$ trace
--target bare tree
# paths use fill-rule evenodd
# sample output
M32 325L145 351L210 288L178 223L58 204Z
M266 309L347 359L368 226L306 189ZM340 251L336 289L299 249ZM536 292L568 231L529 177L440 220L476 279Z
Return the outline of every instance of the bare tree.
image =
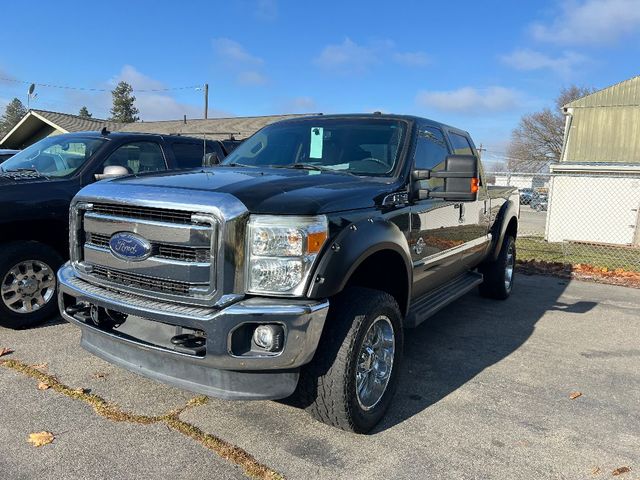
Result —
M563 88L556 99L554 109L546 108L539 112L524 115L517 126L512 132L511 141L507 149L508 163L507 167L509 171L516 171L536 173L546 171L549 165L559 161L562 151L564 132L564 114L562 110L563 106L572 101L592 93L594 89L572 85L567 88Z

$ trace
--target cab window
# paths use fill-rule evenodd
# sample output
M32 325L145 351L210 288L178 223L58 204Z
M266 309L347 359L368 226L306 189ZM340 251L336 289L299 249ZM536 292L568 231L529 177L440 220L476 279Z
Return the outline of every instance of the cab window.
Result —
M104 163L102 167L115 165L127 168L130 173L134 174L166 170L166 162L160 145L154 142L142 141L144 142L133 142L122 145L113 152Z
M427 126L419 127L416 143L416 147L414 157L414 168L420 170L442 170L444 167L444 163L449 151L443 134L441 130L435 127ZM432 178L424 182L428 183L428 188L435 190L443 188L444 184L444 179Z

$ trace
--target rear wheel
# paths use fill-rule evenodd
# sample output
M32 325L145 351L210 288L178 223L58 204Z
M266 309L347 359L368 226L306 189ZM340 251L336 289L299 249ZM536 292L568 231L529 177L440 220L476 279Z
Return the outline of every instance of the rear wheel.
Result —
M370 431L382 418L389 406L396 387L403 345L402 317L395 299L385 292L362 288L349 288L333 301L323 337L313 362L302 369L297 395L297 402L302 404L316 419L344 430L362 433Z
M50 318L57 310L56 286L57 288L56 273L63 261L58 253L49 246L36 242L25 241L6 244L2 245L2 258L0 258L0 325L11 328L27 328L38 324Z
M511 293L513 286L515 265L516 261L516 251L515 238L510 235L505 235L499 256L495 261L486 263L481 266L479 270L485 278L479 288L481 295L489 298L502 299L508 298Z

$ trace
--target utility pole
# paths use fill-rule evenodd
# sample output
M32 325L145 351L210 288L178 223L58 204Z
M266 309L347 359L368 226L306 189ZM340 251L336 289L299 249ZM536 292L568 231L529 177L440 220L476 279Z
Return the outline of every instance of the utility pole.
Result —
M479 147L476 149L478 152L479 158L481 161L482 153L483 152L487 150L484 148L482 142Z
M208 99L209 87L208 83L205 83L204 88L204 118L207 119L208 117Z

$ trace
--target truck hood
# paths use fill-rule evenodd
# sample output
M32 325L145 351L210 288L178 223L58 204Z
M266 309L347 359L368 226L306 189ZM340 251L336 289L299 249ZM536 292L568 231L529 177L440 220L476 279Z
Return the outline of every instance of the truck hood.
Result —
M380 179L361 177L338 173L277 168L227 167L216 167L207 169L123 178L110 181L111 183L135 185L166 190L162 193L170 196L170 189L219 192L234 195L253 213L278 214L316 214L367 208L372 208L382 203L382 198L398 189L398 182L391 179Z

